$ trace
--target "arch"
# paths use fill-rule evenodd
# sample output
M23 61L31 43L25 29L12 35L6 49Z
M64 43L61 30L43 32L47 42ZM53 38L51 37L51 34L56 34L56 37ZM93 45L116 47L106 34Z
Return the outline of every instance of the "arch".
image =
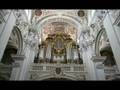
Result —
M99 42L103 33L105 32L105 29L103 27L98 33L96 37L95 44L95 52L96 56L100 56L99 47Z
M65 22L75 27L77 31L78 30L79 32L80 26L80 22L75 19L70 17L70 16L65 15L59 16L61 17L54 15L51 16L51 15L43 19L38 20L38 22L36 24L37 28L41 27L40 28L46 23L46 22L51 20L51 22L55 21L53 20L59 18L61 19L65 19L61 22Z
M41 39L42 37L42 26L45 25L46 22L50 20L51 20L53 23L54 19L60 18L61 19L65 19L63 20L62 21L67 23L75 27L76 31L77 29L76 35L76 39L78 39L80 34L80 29L82 28L82 24L78 17L74 17L70 15L64 14L60 16L58 15L57 17L57 14L51 14L53 15L48 15L43 17L37 21L35 25L36 25L36 30L40 29L38 30L40 31L38 31Z
M16 54L18 50L17 49L15 46L11 45L7 44L9 45L7 45L2 58L1 62L6 65L11 65L14 61L11 56L11 54Z
M48 78L41 81L74 81L67 78Z
M64 14L60 16L57 16L57 14L51 14L53 15L48 15L43 17L36 22L36 26L37 25L41 22L42 24L45 20L46 21L50 19L57 18L64 18L62 19L66 18L66 19L71 21L77 25L79 26L79 24L82 24L80 20L76 17L74 17L70 15Z
M0 80L9 80L12 72L13 66L12 65L15 61L13 59L11 55L13 54L16 55L21 55L22 54L23 42L23 41L20 29L16 26L13 27L13 28L10 36L8 42L4 51L4 52L1 62L3 65L7 65L6 70L10 70L8 71L7 72L3 74L3 72L0 76Z
M7 45L6 45L6 48L4 52L4 54L2 58L2 62L4 62L5 58L8 58L5 56L7 54L7 56L9 56L9 58L11 58L11 56L10 56L11 54L20 55L22 54L22 50L23 50L23 39L22 38L21 32L20 29L16 26L14 26L11 34L10 36ZM16 37L14 37L14 35L16 35ZM8 55L8 54L10 54ZM12 37L13 36L13 37Z
M105 66L106 65L107 66L109 64L109 65L115 65L116 64L116 61L114 57L114 56L112 51L112 49L110 45L104 46L104 48L102 48L101 50L99 50L99 43L102 35L103 35L103 33L106 33L106 32L104 28L99 31L97 37L96 37L96 42L95 42L95 54L96 54L96 56L106 56L107 59L103 62ZM110 58L110 56L112 57ZM106 53L107 52L107 53ZM109 54L108 53L109 53ZM109 56L108 56L109 55Z
M16 26L14 26L13 30L15 30L15 34L17 34L18 42L18 48L17 55L21 55L22 54L23 46L23 40L22 35L20 29Z
M46 76L41 77L38 79L37 77L37 80L44 80L52 78L58 78L58 77L53 76L55 75L48 75ZM65 78L65 79L74 81L77 80L75 77L69 76L59 76L59 78L61 78Z

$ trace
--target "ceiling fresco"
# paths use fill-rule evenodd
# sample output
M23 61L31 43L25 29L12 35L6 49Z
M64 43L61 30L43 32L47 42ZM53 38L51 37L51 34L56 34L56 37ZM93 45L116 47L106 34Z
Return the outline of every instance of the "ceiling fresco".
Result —
M62 33L66 33L66 34L70 35L70 36L73 40L74 41L78 41L79 37L79 34L82 29L81 30L82 26L82 25L85 21L84 20L86 19L84 19L86 15L86 11L84 10L78 9L64 10L60 9L60 10L55 9L51 10L53 9L46 10L48 9L35 9L33 12L32 22L33 22L37 23L35 24L38 25L38 30L40 33L41 41L43 41L47 38L48 34Z
M47 22L47 24L43 26L42 31L42 36L43 38L41 39L45 40L47 38L48 34L62 33L64 33L62 34L66 33L71 36L71 37L75 42L76 38L76 35L77 31L75 27L67 23L63 22L53 22L48 24Z

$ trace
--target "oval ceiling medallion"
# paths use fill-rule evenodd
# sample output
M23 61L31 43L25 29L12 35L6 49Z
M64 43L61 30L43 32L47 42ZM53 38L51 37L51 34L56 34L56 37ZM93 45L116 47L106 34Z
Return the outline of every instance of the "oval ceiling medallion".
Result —
M42 12L41 10L35 10L35 15L37 16L41 16Z
M85 16L85 12L83 10L79 10L78 12L78 16L81 17Z

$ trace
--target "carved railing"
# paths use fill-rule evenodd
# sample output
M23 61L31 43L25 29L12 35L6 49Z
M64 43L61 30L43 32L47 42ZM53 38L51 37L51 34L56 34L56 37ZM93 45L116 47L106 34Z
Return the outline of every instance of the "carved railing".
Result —
M114 80L119 78L120 80L120 76L118 68L116 66L114 67L104 67L105 77L106 75L106 80Z
M107 74L112 74L113 72L113 74L118 72L118 71L117 67L104 67L104 72Z
M74 80L85 80L86 76L86 74L85 65L81 64L55 64L45 63L47 64L41 63L32 63L31 67L30 68L30 76L35 78L32 78L32 80L40 80L46 76L52 76L56 78L56 77L58 78L65 77L63 76L68 77L69 77L73 79Z
M83 65L75 64L44 64L34 63L31 65L31 69L29 70L35 70L44 71L53 70L58 67L59 67L65 71L70 71L68 72L72 71L70 72L80 71L78 72L84 71L84 65L82 64Z

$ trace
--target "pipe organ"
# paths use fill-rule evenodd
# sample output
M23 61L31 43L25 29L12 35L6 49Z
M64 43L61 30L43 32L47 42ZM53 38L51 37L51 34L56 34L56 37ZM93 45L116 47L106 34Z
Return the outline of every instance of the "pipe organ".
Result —
M79 45L75 44L77 43L75 42L71 39L70 35L63 33L55 33L53 34L48 34L48 36L45 41L42 42L39 46L39 50L34 62L37 63L65 63L63 64L68 63L72 63L81 64L83 63L81 58L80 57L79 49Z

